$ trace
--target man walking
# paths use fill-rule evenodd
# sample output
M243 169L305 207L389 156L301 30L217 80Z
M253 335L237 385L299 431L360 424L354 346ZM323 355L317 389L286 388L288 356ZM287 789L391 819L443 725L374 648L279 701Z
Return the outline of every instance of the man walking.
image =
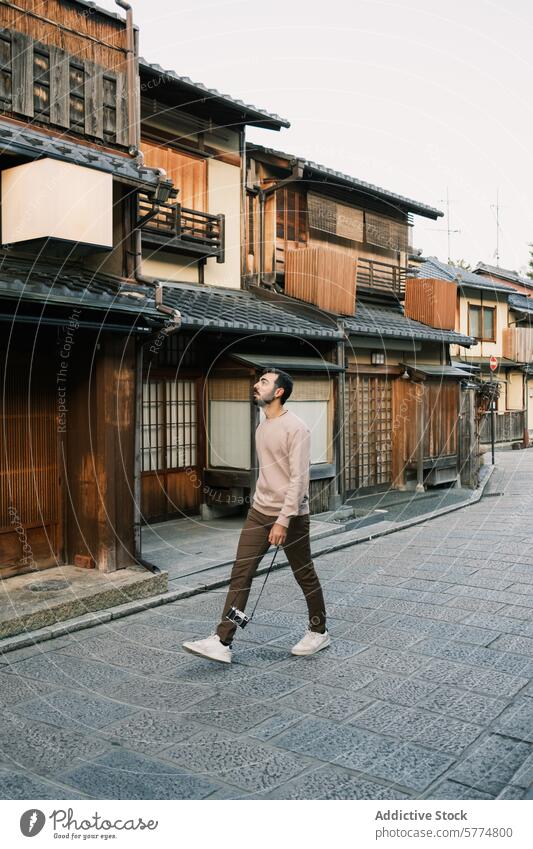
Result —
M310 525L309 504L310 431L304 421L283 406L292 393L293 381L287 373L277 368L264 370L254 387L254 403L265 411L265 418L256 431L256 446L259 463L259 474L252 504L241 533L227 597L216 633L205 639L183 643L183 647L196 655L226 663L231 663L231 644L237 626L225 617L232 607L244 610L250 592L252 580L263 557L271 545L283 547L295 577L306 598L309 615L309 626L305 635L292 649L292 654L300 656L312 655L331 644L326 627L326 616L322 589L311 558L309 531Z

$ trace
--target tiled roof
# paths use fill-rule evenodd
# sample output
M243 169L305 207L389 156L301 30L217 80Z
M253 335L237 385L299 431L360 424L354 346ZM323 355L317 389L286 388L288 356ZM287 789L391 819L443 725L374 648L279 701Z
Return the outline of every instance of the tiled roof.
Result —
M417 277L424 278L435 278L453 281L457 281L459 287L469 287L505 293L510 293L515 291L512 287L500 282L493 281L467 270L443 262L434 257L428 257L425 262L413 269Z
M443 215L441 211L427 205L351 176L295 155L254 144L247 144L247 149L251 154L255 150L271 155L295 161L301 161L306 169L313 174L334 179L329 181L334 185L355 188L362 193L385 200L391 204L418 215L435 219Z
M342 338L342 333L337 327L335 320L331 318L299 314L296 305L294 312L276 303L264 301L247 291L226 289L219 287L182 284L164 284L164 303L180 310L183 327L198 328L212 328L230 331L254 331L305 337L332 339Z
M509 306L513 309L526 313L533 314L533 297L528 297L520 293L516 292L510 295L508 300Z
M162 68L159 64L151 63L141 57L139 61L140 73L152 72L168 81L188 90L193 94L196 100L216 103L241 113L243 123L275 129L286 128L290 127L290 122L276 114L268 112L260 108L229 96L192 80L188 77L178 75L175 71Z
M479 262L474 271L474 273L482 275L492 276L520 284L521 285L533 289L533 279L519 275L516 271L505 269Z
M135 314L153 318L163 323L164 315L156 310L153 289L84 268L73 266L61 267L60 263L16 259L9 256L0 254L0 298L25 302L30 301L50 305L75 305L84 309L109 311L114 313Z
M0 119L0 154L8 152L33 158L49 157L105 172L141 188L155 187L159 179L158 170L139 165L135 159L104 151L95 144L88 146L77 143L69 137L49 135L31 128L27 125L16 125L6 120Z
M423 341L436 341L467 346L475 344L475 339L453 331L448 331L435 328L406 317L400 306L383 306L357 301L356 316L350 317L343 316L343 320L347 333L351 335L365 335L386 338L400 338Z

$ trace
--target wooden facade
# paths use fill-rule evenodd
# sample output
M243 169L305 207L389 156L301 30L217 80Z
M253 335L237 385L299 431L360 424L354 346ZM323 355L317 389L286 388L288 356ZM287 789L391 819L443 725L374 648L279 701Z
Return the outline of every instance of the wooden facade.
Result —
M518 327L514 326L505 328L502 331L503 356L508 359L513 360L519 363L531 363L533 360L533 328L529 327Z
M132 117L128 115L126 56L126 29L123 21L101 13L96 9L85 9L64 0L22 0L16 5L0 3L0 52L1 56L0 89L1 110L17 119L31 119L33 125L66 135L89 137L96 142L111 146L128 147L128 125Z
M453 282L434 278L420 278L408 277L406 281L404 313L408 317L434 327L454 331L456 320L457 285Z
M287 251L285 261L285 294L313 304L324 310L343 315L351 315L355 314L356 275L352 257L348 254L322 247L308 247L303 249Z

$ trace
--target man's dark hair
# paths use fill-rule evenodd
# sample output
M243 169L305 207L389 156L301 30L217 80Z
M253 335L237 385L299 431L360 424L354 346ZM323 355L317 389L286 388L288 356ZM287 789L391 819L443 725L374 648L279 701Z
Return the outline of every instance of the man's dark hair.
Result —
M274 367L270 368L265 368L262 372L260 376L270 373L273 373L277 375L275 382L275 388L282 388L284 391L283 395L280 399L282 404L288 400L292 392L293 386L293 381L289 374L282 370Z

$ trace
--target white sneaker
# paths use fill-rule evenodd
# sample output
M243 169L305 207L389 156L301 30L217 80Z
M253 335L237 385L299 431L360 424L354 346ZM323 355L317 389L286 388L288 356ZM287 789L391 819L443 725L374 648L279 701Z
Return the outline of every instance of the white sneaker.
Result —
M312 655L324 648L328 647L331 642L327 629L324 634L308 630L302 639L291 649L291 654L299 656L305 656Z
M195 641L185 642L182 645L184 649L194 654L213 660L224 663L231 663L232 659L232 652L230 647L223 644L216 633L204 639Z

